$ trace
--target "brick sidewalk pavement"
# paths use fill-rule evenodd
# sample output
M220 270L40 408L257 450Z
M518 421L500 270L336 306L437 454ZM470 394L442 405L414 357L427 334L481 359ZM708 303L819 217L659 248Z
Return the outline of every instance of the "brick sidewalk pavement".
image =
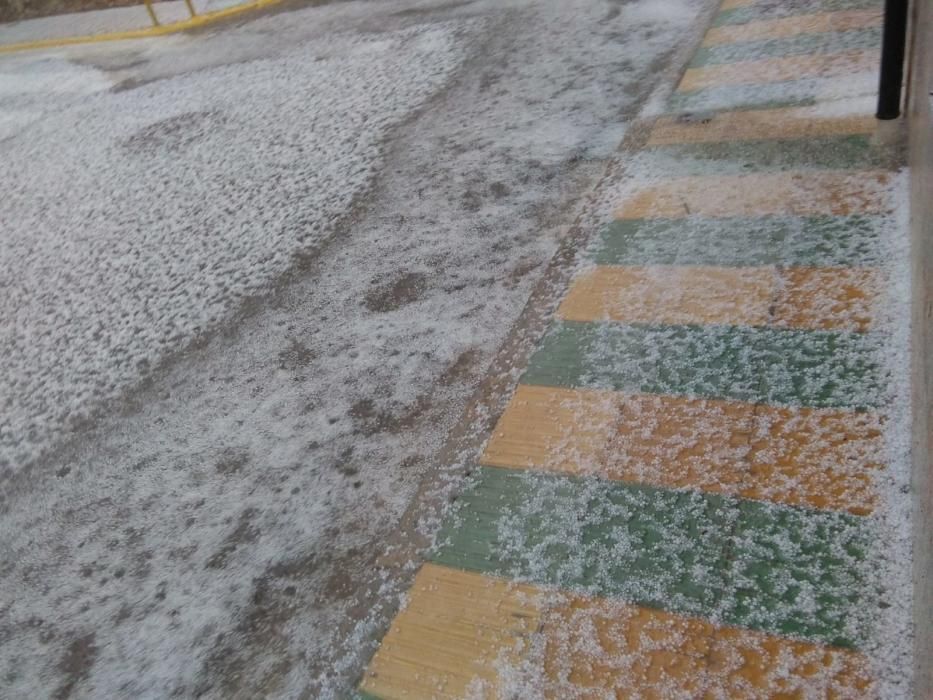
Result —
M890 581L889 526L903 486L892 462L902 427L893 418L906 400L893 347L905 338L902 310L889 304L906 269L899 199L907 185L898 148L879 141L872 112L880 43L881 3L876 0L815 0L782 3L726 0L644 147L627 164L614 219L594 236L584 261L478 461L473 477L360 683L362 698L571 697L725 698L870 697L880 694L879 650L893 633L883 628L897 585Z

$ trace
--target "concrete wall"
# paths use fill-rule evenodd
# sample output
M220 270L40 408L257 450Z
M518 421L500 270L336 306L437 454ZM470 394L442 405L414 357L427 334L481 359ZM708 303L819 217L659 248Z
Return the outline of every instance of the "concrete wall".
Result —
M933 113L930 94L933 90L933 4L928 0L913 0L912 5L912 43L908 110L909 156L912 173L911 207L913 280L913 358L912 362L914 401L913 449L914 512L915 534L914 543L915 619L915 697L924 700L933 699L933 479L930 472L930 458L933 448L930 437L931 417L930 408L933 397Z

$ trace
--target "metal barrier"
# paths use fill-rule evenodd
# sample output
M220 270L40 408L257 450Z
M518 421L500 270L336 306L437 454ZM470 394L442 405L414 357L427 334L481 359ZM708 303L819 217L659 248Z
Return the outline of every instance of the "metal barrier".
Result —
M884 22L877 118L884 120L895 119L900 116L907 26L908 0L886 0Z
M145 5L148 13L154 26L160 26L160 22L154 9L152 0L144 0ZM184 0L186 6L190 14L190 18L194 18L197 14L192 2L192 0Z
M172 9L168 12L158 12L154 4L158 0L140 0L139 4L133 5L128 8L112 8L113 11L130 8L139 11L139 16L128 23L125 15L112 28L101 30L93 26L92 31L82 32L81 27L49 32L48 25L37 18L38 25L30 29L33 19L6 25L0 24L0 55L16 52L55 47L160 36L205 26L238 15L277 5L283 0L241 0L218 9L208 9L204 7L199 12L195 6L196 0L183 0L183 3L165 2ZM15 27L4 36L2 31L5 27ZM148 19L141 14L144 5Z

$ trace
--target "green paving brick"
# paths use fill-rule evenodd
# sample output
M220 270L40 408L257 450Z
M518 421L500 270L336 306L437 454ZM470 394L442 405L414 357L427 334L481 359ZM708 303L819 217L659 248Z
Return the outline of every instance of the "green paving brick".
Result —
M881 263L880 233L888 223L883 217L857 215L845 217L798 217L788 216L712 219L689 217L673 219L618 220L606 227L589 254L598 264L631 265L714 265L735 267L769 265L798 266L872 266Z
M764 1L741 7L723 11L717 14L713 21L712 26L723 26L802 15L851 10L878 9L879 13L883 10L883 3L878 0L807 0L803 3L798 0L777 3Z
M807 84L807 94L801 95L784 93L779 89L772 90L767 86L736 86L713 89L690 93L674 93L669 100L667 113L677 115L703 113L718 111L738 111L751 109L762 110L812 106L817 105L816 88L812 86L813 81L801 80L795 82L796 86ZM843 99L837 95L832 95L825 98L829 100Z
M867 577L864 565L869 549L868 524L858 517L840 513L823 513L798 509L775 507L769 504L744 501L739 504L740 513L733 539L727 601L723 615L725 621L739 626L771 630L785 635L819 639L836 646L859 647L868 637L870 610L859 602L866 594Z
M869 408L883 402L881 373L874 360L879 340L874 334L729 326L671 326L632 324L559 322L554 325L531 360L521 382L535 385L609 389L634 392L723 399L797 406Z
M653 607L707 615L724 595L722 573L726 564L724 557L736 512L734 504L725 498L691 492L678 492L633 485L622 489L609 488L588 504L587 518L589 522L583 543L588 558L585 581L604 595L612 595Z
M729 333L725 327L711 326L701 335L699 329L686 326L656 326L594 323L558 322L552 328L530 361L522 382L526 384L578 387L598 387L639 392L674 394L718 395L728 390L750 399L758 383L757 378L744 362L740 364L740 354L745 348L741 338ZM667 386L673 382L679 386Z
M768 171L817 169L874 168L897 169L901 161L895 149L873 146L868 135L847 135L805 139L738 141L665 145L646 148L644 152L647 170L659 176L726 175Z
M751 359L761 380L758 389L759 400L766 403L777 403L819 407L843 407L866 408L884 405L882 373L874 357L882 337L872 334L801 330L748 329L749 340L754 346Z
M723 574L728 564L724 558L731 504L721 498L635 486L619 487L612 483L484 467L475 486L464 495L459 515L445 526L439 537L440 547L433 560L444 565L606 595L689 614L703 614L715 608L722 593ZM732 518L738 513L731 507Z
M811 106L817 104L817 96L827 92L821 99L828 100L857 96L845 91L845 78L822 79L805 78L796 80L773 83L717 86L691 91L678 91L672 94L668 101L668 111L672 113L706 112L717 110L737 111L744 109L771 109L789 107Z
M760 41L742 42L701 47L694 56L689 67L699 67L754 60L772 57L783 57L795 55L829 54L857 50L880 48L881 42L881 29L875 27L841 32L830 32L811 34L803 34L792 37Z
M821 518L821 512L798 508L785 507L771 503L745 500L739 500L736 536L740 549L756 559L774 561L800 562L810 557L815 557L827 559L861 561L866 558L868 545L864 530L857 527L865 518L846 513L840 513ZM752 534L743 542L747 532Z
M433 561L448 566L579 591L685 614L696 615L743 627L852 647L865 640L873 592L866 576L867 522L853 516L752 502L695 492L681 492L630 484L483 467L462 499L458 513L448 519L439 536Z

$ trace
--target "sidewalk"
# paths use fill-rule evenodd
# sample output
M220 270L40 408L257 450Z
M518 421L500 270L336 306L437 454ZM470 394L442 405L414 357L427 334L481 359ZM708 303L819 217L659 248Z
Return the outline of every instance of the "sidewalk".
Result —
M468 488L360 682L361 698L541 697L758 698L909 696L910 639L909 418L905 175L898 146L886 146L873 116L882 4L879 0L815 0L781 3L726 0L672 98L638 154L627 160L615 218L599 232L482 454Z

